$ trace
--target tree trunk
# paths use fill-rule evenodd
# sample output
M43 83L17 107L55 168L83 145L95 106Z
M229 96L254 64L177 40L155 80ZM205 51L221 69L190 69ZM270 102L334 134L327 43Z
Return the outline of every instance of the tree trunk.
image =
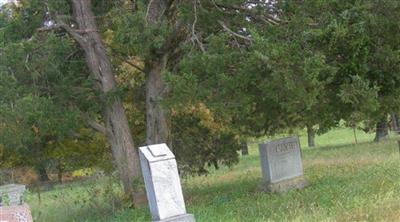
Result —
M134 146L133 139L129 128L128 123L121 101L115 101L113 105L106 107L105 117L106 121L107 134L108 140L111 146L113 155L120 174L120 177L123 183L125 193L132 195L134 191L135 182L136 183L142 180L141 176L138 153Z
M48 182L50 181L50 177L49 179L46 169L45 164L39 164L36 168L36 169L39 179L40 182Z
M70 27L64 27L74 38L80 45L84 49L87 65L97 83L97 87L105 94L104 101L104 111L103 116L106 129L106 135L112 150L113 157L123 183L124 190L126 194L133 196L134 186L136 180L141 180L141 176L138 153L134 146L133 140L121 99L117 96L111 94L116 92L117 88L116 80L112 70L112 66L106 54L106 51L97 30L97 26L95 22L95 17L91 9L91 0L73 0L73 8L74 18L78 25L79 32L71 29Z
M242 156L245 156L249 154L247 142L246 141L242 141L241 144L241 150Z
M151 50L151 55L145 62L146 84L146 119L147 123L146 128L146 143L148 144L167 143L172 149L169 116L167 110L161 106L161 102L167 93L167 86L163 78L165 71L178 63L181 58L181 52L180 47L183 42L188 39L189 31L189 27L187 22L181 19L176 19L181 12L174 7L174 1L157 0L148 1L146 16L147 25L153 26L150 28L160 27L166 24L171 30L169 34L162 36L165 40L165 41L161 47L153 48Z
M396 113L392 113L391 115L392 125L392 130L397 133L399 133L399 124L398 117Z
M383 119L377 123L376 128L376 135L374 139L374 142L379 142L383 139L385 139L388 135L388 125L386 121L386 119Z
M63 175L64 169L61 163L59 163L57 167L57 170L58 182L62 184L63 182Z
M161 106L161 101L164 97L166 90L166 84L163 78L163 75L165 71L168 57L167 55L163 55L163 56L155 61L151 61L147 62L146 67L146 125L146 144L153 144L166 143L171 147L171 140L170 135L169 124L167 116L167 111Z
M166 70L169 57L168 50L165 49L168 44L167 42L160 50L154 50L151 58L147 60L145 64L146 82L146 142L148 145L152 144L167 143L171 149L170 131L167 112L161 105L161 101L166 93L167 89L163 76ZM153 0L149 2L146 20L151 25L157 25L163 18L167 5L167 1L163 0Z
M398 145L399 155L400 153L400 140L397 141Z
M313 126L307 125L307 129L308 141L308 146L311 147L315 147L315 133L312 127Z
M147 22L153 25L154 25L163 19L163 16L166 11L168 1L162 0L151 0L148 5L147 8Z
M356 128L354 125L353 129L353 133L355 142L355 144L358 144L358 141L356 132Z

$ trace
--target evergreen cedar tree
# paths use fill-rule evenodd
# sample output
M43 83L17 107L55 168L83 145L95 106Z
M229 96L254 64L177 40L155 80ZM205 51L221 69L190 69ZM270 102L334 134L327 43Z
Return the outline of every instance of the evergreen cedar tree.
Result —
M315 133L321 134L345 121L348 126L370 129L376 124L377 140L384 134L387 114L399 112L399 28L397 23L400 11L398 1L384 1L379 4L373 1L291 1L268 3L264 1L218 1L204 0L182 1L145 1L57 0L53 1L23 0L16 6L3 6L0 18L0 93L0 135L2 166L10 167L24 165L36 168L42 180L46 180L46 171L55 168L62 172L82 167L99 166L110 158L118 170L126 193L131 195L141 182L136 148L140 145L166 142L177 156L181 173L206 174L208 166L232 165L238 161L238 151L247 137L270 135L278 133L291 133L299 129L308 128L310 146ZM77 156L86 157L85 161L73 161ZM93 147L89 150L78 147Z

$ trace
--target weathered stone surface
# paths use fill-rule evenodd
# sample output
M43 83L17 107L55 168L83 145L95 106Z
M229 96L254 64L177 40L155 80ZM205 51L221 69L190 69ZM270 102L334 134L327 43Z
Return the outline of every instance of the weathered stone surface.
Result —
M262 183L260 188L264 191L276 193L280 193L285 192L292 189L301 189L309 185L308 181L302 176L294 178L285 180L275 183L266 182Z
M6 206L0 207L0 222L32 222L33 220L31 214L30 207L26 204L22 204L24 205L14 206Z
M303 188L308 184L303 177L303 171L299 139L296 137L289 137L277 140L276 140L261 144L259 144L259 148L263 178L263 183L266 190L273 192L283 192L293 188Z
M186 210L176 162L175 157L166 144L159 144L155 145L152 145L139 148L140 160L146 189L147 197L153 221L168 221L172 218L190 218L190 216L186 214Z
M0 206L7 204L9 205L12 206L19 205L23 203L23 199L22 199L24 191L26 190L25 185L9 184L7 185L0 186ZM6 204L6 202L5 200L8 200Z

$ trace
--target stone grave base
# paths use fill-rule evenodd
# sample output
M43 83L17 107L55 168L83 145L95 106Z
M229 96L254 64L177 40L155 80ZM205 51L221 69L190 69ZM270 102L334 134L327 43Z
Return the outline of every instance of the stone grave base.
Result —
M9 222L33 222L30 209L28 205L26 204L22 204L24 205L12 206L4 206L0 207L0 222L4 222L2 221Z
M181 215L173 217L167 218L162 220L152 221L155 222L195 222L195 219L193 215L191 214L183 214L185 215Z
M275 183L271 183L267 182L268 183L263 183L260 185L260 189L264 191L276 193L280 193L288 191L292 189L302 189L309 185L309 182L303 177L305 176L300 176L294 178L281 181Z

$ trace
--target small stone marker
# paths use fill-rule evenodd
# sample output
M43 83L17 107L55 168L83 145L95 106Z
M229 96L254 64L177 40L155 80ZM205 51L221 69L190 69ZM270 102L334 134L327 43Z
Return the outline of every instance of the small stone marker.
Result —
M24 191L26 190L25 185L9 184L7 185L0 186L0 206L7 205L5 204L12 206L19 205L23 203L23 199L22 199Z
M0 222L33 222L30 209L28 205L23 203L23 194L25 191L25 186L23 185L10 184L8 185L0 186Z
M261 144L259 144L259 148L263 178L263 189L272 192L284 192L294 188L301 189L308 185L308 183L303 176L303 171L300 148L300 145L298 137L290 137L276 140Z
M187 214L186 211L182 190L175 157L166 144L158 144L154 145L146 146L139 148L140 161L146 189L147 197L153 221L168 222L194 222L195 220L193 214Z

